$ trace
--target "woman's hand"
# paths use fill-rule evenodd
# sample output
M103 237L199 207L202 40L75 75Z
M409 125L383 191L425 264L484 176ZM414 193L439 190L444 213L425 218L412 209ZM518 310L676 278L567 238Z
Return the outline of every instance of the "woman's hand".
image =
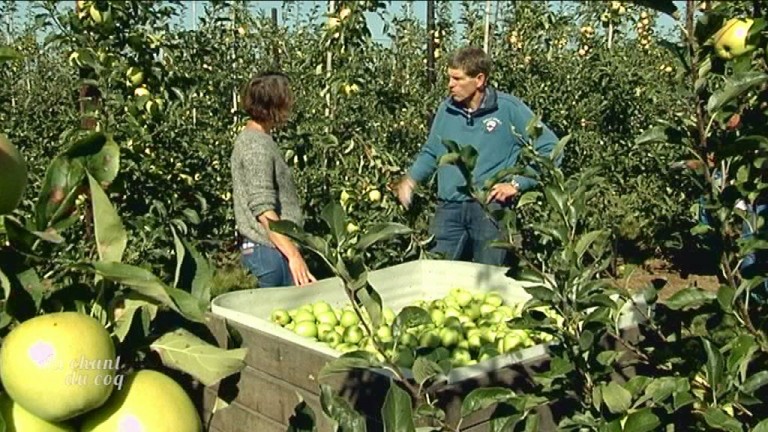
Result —
M302 286L314 282L316 282L316 278L310 273L305 261L301 255L298 255L292 258L289 258L288 262L294 283L298 286Z
M489 203L493 200L499 201L503 203L509 200L515 196L519 193L518 187L513 184L509 183L497 183L491 188L490 192L487 197L487 202Z

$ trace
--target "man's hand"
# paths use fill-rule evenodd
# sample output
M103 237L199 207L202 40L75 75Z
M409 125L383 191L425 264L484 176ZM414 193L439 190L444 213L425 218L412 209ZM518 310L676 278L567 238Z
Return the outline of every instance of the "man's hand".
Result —
M519 192L518 188L514 185L509 183L496 183L491 189L489 193L487 199L488 204L493 200L499 201L503 203L511 199L516 196Z
M289 266L292 276L294 283L298 286L302 286L308 284L312 282L316 282L316 278L310 273L305 261L299 254L297 257L291 258L288 260Z
M407 209L410 205L412 200L413 190L416 185L415 181L406 175L399 182L396 187L396 193L401 204Z

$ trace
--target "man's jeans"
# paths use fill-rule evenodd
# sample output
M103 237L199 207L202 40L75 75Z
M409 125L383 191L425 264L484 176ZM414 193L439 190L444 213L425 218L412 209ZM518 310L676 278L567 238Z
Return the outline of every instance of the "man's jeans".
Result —
M743 277L748 279L754 277L758 274L763 274L768 273L768 251L761 250L745 255L740 266L740 270ZM754 206L747 205L747 215L748 221L743 221L741 236L742 239L748 239L754 235L754 229L757 225L757 219L758 215L762 217L767 224L768 222L768 204L761 203ZM756 299L762 302L768 302L768 281L752 292L752 296ZM699 222L703 224L709 225L711 221L710 216L704 208L706 201L703 196L699 198L700 209L699 212ZM761 229L766 230L765 224Z
M429 232L434 235L436 243L430 252L442 254L445 259L454 260L461 260L466 247L470 247L469 256L472 262L493 265L504 265L506 257L506 250L490 246L491 241L505 239L505 229L491 215L486 213L478 202L474 201L454 202L438 201L436 211ZM491 208L495 210L501 207L494 202Z
M257 279L259 288L293 286L294 284L287 260L281 252L277 249L266 245L249 243L245 245L242 250L241 261L244 267L250 271Z

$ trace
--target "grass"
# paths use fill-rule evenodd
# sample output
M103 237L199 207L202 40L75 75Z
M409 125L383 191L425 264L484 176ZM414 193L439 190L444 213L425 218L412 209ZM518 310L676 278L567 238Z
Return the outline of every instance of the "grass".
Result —
M244 268L238 261L226 263L221 266L216 268L212 279L211 296L213 297L233 291L256 288L258 286L257 279Z

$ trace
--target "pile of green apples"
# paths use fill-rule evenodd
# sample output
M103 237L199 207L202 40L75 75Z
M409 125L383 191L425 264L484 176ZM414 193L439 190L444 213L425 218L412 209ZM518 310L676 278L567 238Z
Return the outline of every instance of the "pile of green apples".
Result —
M416 301L411 305L426 310L432 322L408 328L396 335L393 326L397 314L390 308L385 307L382 312L383 323L376 329L372 337L368 335L352 305L348 304L335 308L325 301L319 301L288 310L284 308L273 309L270 318L272 322L301 336L325 344L342 353L361 350L376 354L380 360L384 360L383 354L376 349L377 342L400 367L411 368L417 355L443 348L446 353L452 367L468 366L494 357L549 341L553 338L548 334L526 330L508 328L506 321L519 315L524 302L507 303L497 291L484 292L463 288L452 288L444 298ZM542 311L548 316L555 317L553 311L546 307ZM364 310L362 314L367 322L367 315Z

